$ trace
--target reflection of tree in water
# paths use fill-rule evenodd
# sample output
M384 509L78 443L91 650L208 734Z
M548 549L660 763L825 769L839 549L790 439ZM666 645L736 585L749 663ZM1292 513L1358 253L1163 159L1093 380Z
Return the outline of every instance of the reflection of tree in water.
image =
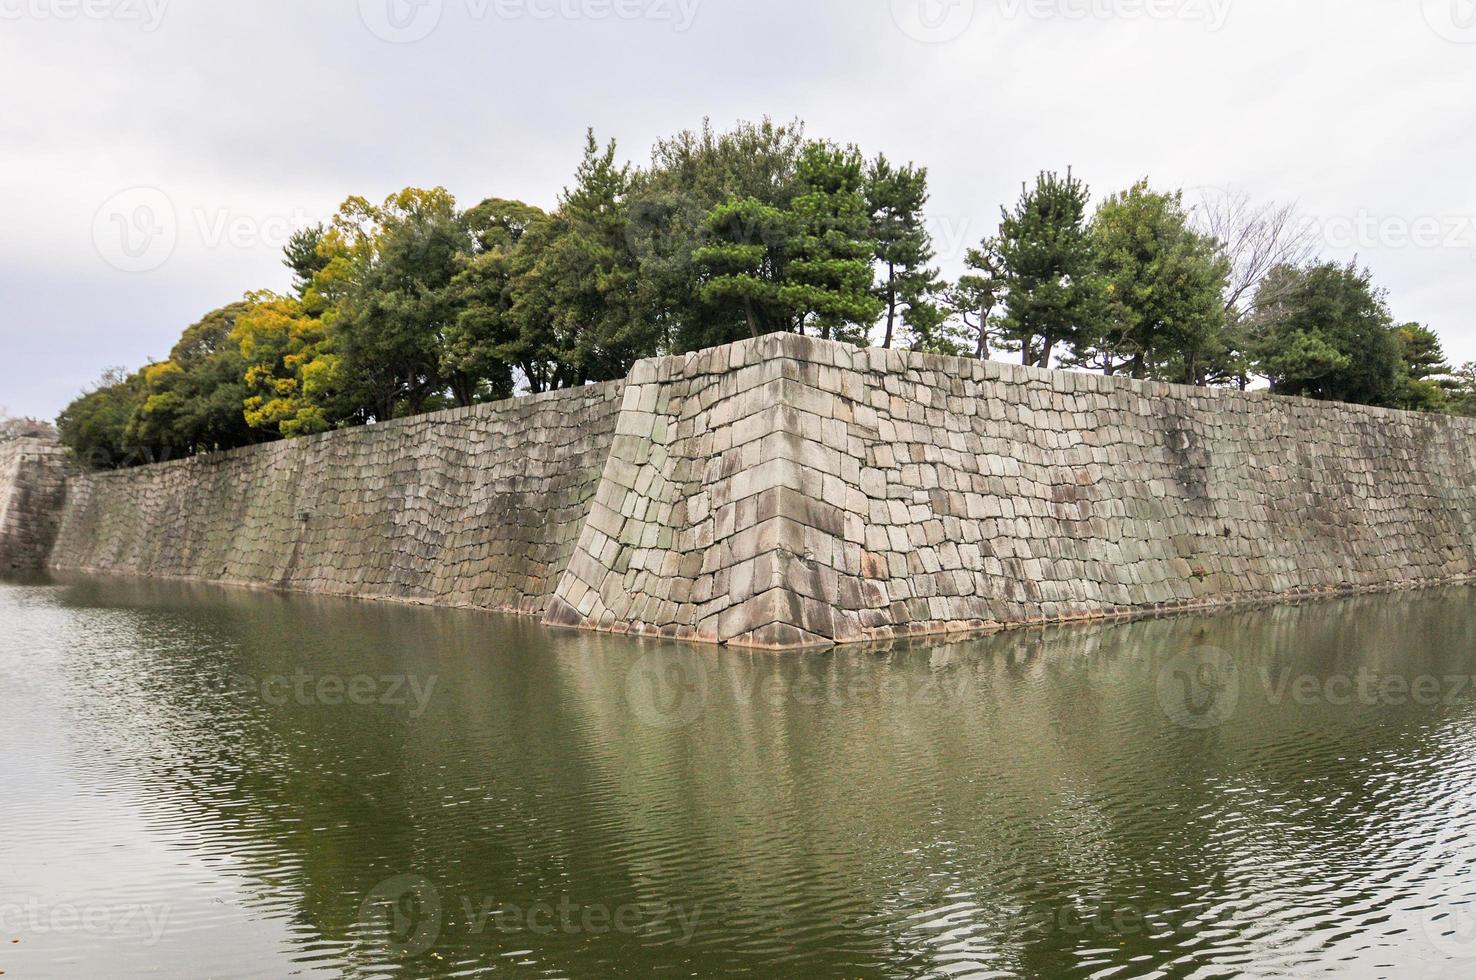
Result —
M1282 678L1352 672L1468 674L1469 591L1357 599L1218 615L1016 632L956 642L777 656L556 633L497 617L198 590L127 592L112 585L78 591L75 602L140 604L140 635L167 629L120 667L139 684L119 706L156 749L149 767L193 826L209 828L210 846L239 854L264 887L262 904L369 962L378 948L353 942L360 900L383 880L408 873L433 882L443 907L438 960L415 960L415 973L497 962L500 952L533 949L527 960L551 971L643 975L663 966L693 972L785 965L810 972L930 972L965 961L1025 975L1087 973L1144 956L1138 970L1267 943L1263 956L1308 908L1313 930L1349 901L1370 871L1400 857L1388 821L1421 811L1400 771L1363 762L1393 755L1450 766L1440 727L1470 707L1298 704L1271 696ZM435 700L421 719L389 707L266 706L215 693L230 674L290 673L301 666L317 673L417 673L438 678ZM701 909L694 941L677 947L670 936L502 933L490 922L474 934L464 904L560 902ZM1206 646L1231 652L1238 666L1239 699L1225 724L1199 731L1177 726L1158 701L1158 672L1181 652ZM643 722L629 685L633 670L702 671L702 710L667 725ZM1296 907L1266 899L1289 891L1301 898ZM1185 943L1214 923L1226 933Z

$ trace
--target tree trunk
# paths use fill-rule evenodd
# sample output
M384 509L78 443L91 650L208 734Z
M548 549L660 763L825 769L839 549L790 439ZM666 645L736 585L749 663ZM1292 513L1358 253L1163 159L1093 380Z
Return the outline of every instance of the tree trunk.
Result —
M883 348L888 349L892 348L896 309L895 265L889 262L888 267L888 316Z
M1048 335L1042 338L1042 347L1037 361L1035 366L1043 368L1049 368L1050 364L1050 359L1055 345L1057 341L1054 337Z

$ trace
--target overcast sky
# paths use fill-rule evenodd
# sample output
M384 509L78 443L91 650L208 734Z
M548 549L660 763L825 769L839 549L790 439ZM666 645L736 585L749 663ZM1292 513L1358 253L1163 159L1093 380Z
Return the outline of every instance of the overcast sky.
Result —
M803 117L814 134L927 165L932 175L931 219L945 271L956 272L963 248L996 229L999 211L1039 169L1073 167L1099 197L1146 175L1159 187L1236 187L1264 200L1293 201L1325 225L1323 254L1369 264L1399 318L1433 325L1456 360L1476 359L1476 166L1476 0L310 0L0 0L0 336L0 408L50 418L104 369L164 357L185 325L252 288L286 288L279 250L291 228L329 215L349 193L378 200L402 186L447 186L465 206L494 194L551 206L576 164L587 125L641 162L655 139L702 121Z

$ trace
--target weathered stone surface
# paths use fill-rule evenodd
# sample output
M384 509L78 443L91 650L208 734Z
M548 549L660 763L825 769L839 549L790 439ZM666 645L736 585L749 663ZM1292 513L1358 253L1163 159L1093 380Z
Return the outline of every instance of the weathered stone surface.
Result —
M615 439L604 482L611 495L585 530L560 590L562 624L762 647L852 641L1462 579L1476 572L1476 422L1240 392L1199 389L895 351L867 350L780 334L717 351L645 364L626 396L632 440Z
M54 540L65 494L65 480L70 471L63 448L53 440L37 438L21 438L0 443L0 569L15 571L38 570L44 566Z
M1476 422L1459 419L877 350L779 334L700 353L640 362L626 381L168 464L71 479L51 563L53 567L205 579L316 592L506 610L540 616L555 625L776 649L1018 624L1152 613L1181 608L1461 580L1476 575Z
M198 579L317 593L542 614L562 574L608 455L624 385L610 383L117 472L91 474L72 480L51 564L52 568Z

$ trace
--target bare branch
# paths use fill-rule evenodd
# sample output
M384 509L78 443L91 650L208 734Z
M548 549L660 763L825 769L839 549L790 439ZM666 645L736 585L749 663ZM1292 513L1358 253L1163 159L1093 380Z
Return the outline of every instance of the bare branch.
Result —
M1243 301L1254 296L1271 271L1282 265L1300 266L1312 259L1316 251L1317 237L1315 223L1299 213L1295 205L1274 203L1254 204L1246 192L1234 190L1207 189L1201 191L1199 204L1194 209L1195 220L1201 231L1219 240L1232 269L1224 308L1233 314L1241 310Z

